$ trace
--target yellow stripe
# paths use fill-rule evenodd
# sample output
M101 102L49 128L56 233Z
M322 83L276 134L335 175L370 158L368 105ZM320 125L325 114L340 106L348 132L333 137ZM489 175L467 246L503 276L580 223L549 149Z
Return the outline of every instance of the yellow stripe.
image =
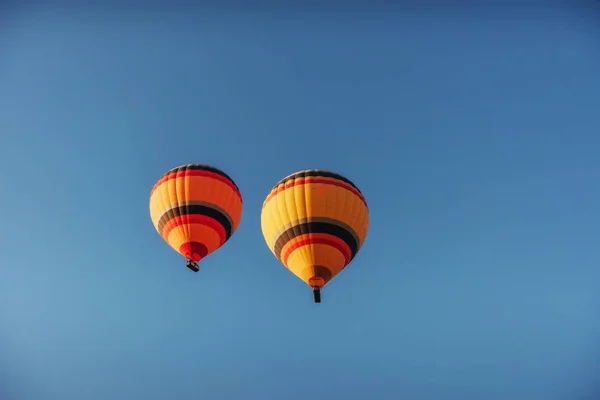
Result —
M298 186L304 185L304 183L300 183L305 181L306 180L316 179L334 184L338 184L342 185L351 193L350 189L357 190L351 185L338 179L328 177L320 176L314 177L313 175L308 177L299 177L292 180L286 180L285 178L275 187L271 190L263 203L263 208L272 199L272 195L279 190L281 191L288 190ZM290 184L298 180L299 184L286 189L284 189L285 185Z
M307 284L309 280L313 275L313 265L320 265L330 269L332 273L332 278L345 268L345 259L342 253L330 246L322 244L312 244L303 246L293 251L289 256L287 264L288 269Z
M278 233L287 225L293 221L309 217L321 217L334 219L342 222L352 228L358 235L361 247L367 235L369 219L368 209L359 197L343 188L326 184L305 184L289 188L275 195L264 207L261 216L261 222L263 234L272 252L272 245L275 241Z

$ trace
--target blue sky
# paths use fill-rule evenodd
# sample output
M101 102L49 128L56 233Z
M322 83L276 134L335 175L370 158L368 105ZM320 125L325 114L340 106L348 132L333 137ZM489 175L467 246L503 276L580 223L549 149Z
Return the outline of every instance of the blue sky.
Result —
M600 32L590 13L564 8L431 12L414 10L293 13L176 12L56 11L30 9L6 13L0 24L0 154L3 220L0 233L0 398L5 400L136 399L409 399L413 400L484 399L570 400L595 398L599 368L600 190ZM304 168L328 168L351 178L365 194L372 214L367 242L351 265L323 290L323 304L313 304L311 289L281 266L265 245L260 228L260 206L271 187L283 176ZM164 171L183 163L208 163L223 169L238 183L245 200L241 225L229 242L202 262L200 272L194 275L156 233L149 218L148 198L151 187Z

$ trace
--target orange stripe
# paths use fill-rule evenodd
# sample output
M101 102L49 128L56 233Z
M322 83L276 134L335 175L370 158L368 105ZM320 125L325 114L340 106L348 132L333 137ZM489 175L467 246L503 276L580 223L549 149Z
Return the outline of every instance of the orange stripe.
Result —
M226 184L233 189L242 202L242 197L240 192L236 185L230 180L226 178L221 175L209 171L201 170L179 170L181 171L172 172L165 175L155 184L150 194L150 197L161 184L170 180L182 177L193 176L203 176L212 178L220 181Z
M345 242L332 235L315 233L310 233L308 234L302 235L295 238L286 245L282 252L281 262L287 266L287 262L288 258L293 251L305 245L316 244L324 244L333 247L342 253L344 257L346 265L351 261L351 250Z
M181 246L186 243L195 242L202 243L207 249L209 255L216 250L222 245L219 233L209 226L202 224L193 224L182 225L171 230L166 240L169 246L179 252Z
M198 214L189 214L187 215L179 216L171 219L163 228L161 235L164 239L168 238L170 232L175 228L179 226L190 224L199 224L207 226L215 230L219 234L220 240L220 246L226 241L226 232L223 226L217 221L207 216Z

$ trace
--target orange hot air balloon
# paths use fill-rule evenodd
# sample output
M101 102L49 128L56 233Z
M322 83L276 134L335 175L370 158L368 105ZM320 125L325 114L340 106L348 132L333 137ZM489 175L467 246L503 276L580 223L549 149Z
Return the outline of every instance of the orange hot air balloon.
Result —
M150 195L150 215L155 228L164 240L174 249L188 259L186 266L195 272L199 270L198 262L222 246L232 235L240 223L243 205L242 196L236 184L226 173L212 166L201 164L186 164L170 170L162 176L154 186Z
M263 204L261 216L261 224L263 235L269 248L280 262L293 273L313 288L314 301L319 304L321 300L320 290L352 261L362 246L367 235L369 223L369 211L365 198L357 187L349 179L329 171L313 169L297 172L284 178L272 189Z

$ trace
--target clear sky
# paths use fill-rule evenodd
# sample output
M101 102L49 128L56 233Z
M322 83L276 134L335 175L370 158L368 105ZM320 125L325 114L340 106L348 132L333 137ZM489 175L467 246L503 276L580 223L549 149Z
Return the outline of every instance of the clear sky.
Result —
M0 19L0 156L3 216L0 231L0 398L4 400L237 399L577 400L597 398L600 369L600 249L600 29L593 13L568 8L423 11L383 9L294 13L281 9L271 12L133 11L129 9L74 11L30 8L5 12ZM323 290L323 303L314 305L310 288L284 268L268 250L260 230L260 206L273 185L284 176L304 168L326 168L347 176L363 191L371 209L371 227L364 247L349 267ZM241 226L225 246L202 261L199 274L186 269L185 260L162 240L150 222L148 200L153 183L167 170L183 163L208 163L225 170L238 184L245 200Z

